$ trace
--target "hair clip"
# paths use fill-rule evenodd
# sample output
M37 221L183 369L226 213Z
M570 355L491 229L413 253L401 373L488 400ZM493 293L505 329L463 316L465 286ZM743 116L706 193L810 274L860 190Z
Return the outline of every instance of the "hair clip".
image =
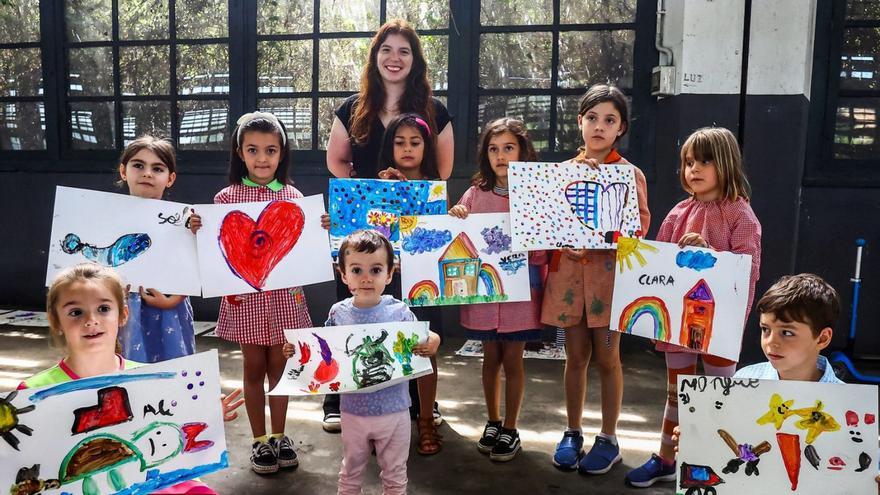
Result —
M283 146L287 146L287 136L277 117L271 113L256 111L242 115L237 121L237 125L235 139L237 144L240 146L240 132L241 128L252 121L259 119L267 120L275 126L281 136Z

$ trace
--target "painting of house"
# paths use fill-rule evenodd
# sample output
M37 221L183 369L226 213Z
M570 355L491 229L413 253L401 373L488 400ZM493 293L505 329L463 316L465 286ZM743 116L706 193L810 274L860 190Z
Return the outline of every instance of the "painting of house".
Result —
M685 295L683 299L683 308L680 339L680 343L685 347L703 352L708 350L711 337L715 306L715 300L711 290L704 279L700 279Z
M440 286L444 296L448 298L456 296L465 297L477 295L477 285L481 261L477 250L466 232L461 232L449 245L440 257L438 262Z

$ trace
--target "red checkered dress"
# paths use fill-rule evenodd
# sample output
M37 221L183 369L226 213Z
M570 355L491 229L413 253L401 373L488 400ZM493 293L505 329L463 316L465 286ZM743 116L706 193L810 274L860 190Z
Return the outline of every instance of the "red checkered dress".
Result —
M684 234L692 232L700 234L713 250L752 255L748 302L746 314L747 318L753 302L755 286L759 276L761 253L761 226L750 205L745 199L739 198L735 201L722 200L703 202L690 198L682 201L672 208L664 220L656 237L657 241L677 243ZM684 348L665 343L657 343L657 349L662 351L689 352Z
M307 328L313 326L307 307L304 293L301 287L288 288L241 295L223 297L221 301L217 330L217 334L222 338L233 342L268 346L282 344L286 341L283 334L283 329ZM264 186L254 187L241 184L233 184L218 192L214 199L214 203L223 204L291 199L304 197L299 190L287 184L281 191L275 192Z

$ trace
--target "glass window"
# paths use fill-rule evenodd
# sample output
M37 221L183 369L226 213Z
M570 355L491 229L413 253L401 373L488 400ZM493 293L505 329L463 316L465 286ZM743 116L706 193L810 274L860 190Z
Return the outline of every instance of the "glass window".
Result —
M95 102L72 102L69 107L70 123L70 139L72 148L82 150L110 150L115 148L115 135L116 121L114 115L114 102Z
M446 268L446 276L449 277L458 277L460 274L459 267L455 265L447 265Z
M39 0L16 0L12 2L2 2L0 9L0 44L11 43L26 43L30 42L39 43L40 37Z
M42 71L39 4L39 0L17 0L13 2L0 2L0 137L0 150L46 150L44 87Z
M179 122L179 131L178 148L182 150L223 150L228 149L229 109L228 101L222 100L189 100L179 102L178 106Z
M127 101L122 103L123 146L127 145L139 136L147 133L159 136L171 136L171 103L167 101Z
M284 125L286 129L291 150L308 150L312 148L312 106L310 98L290 98L288 99L261 99L259 105L260 111L273 113Z
M480 45L480 86L484 88L551 88L552 33L547 32L537 33L489 33L481 36Z
M553 23L553 0L481 0L480 21L483 26L526 25L547 25Z
M0 150L40 150L46 148L45 135L45 110L43 102L2 102L0 106Z
M380 27L380 0L320 0L320 26L321 32L374 32Z
M175 10L177 38L185 39L225 38L228 34L228 0L175 0Z
M313 14L314 6L312 1L294 0L258 0L257 33L261 35L272 34L292 34L309 33L313 31Z
M118 0L120 40L160 40L169 38L169 9L168 0Z
M0 49L0 74L4 74L0 79L0 96L34 96L42 94L42 69L39 48L14 48L10 49Z

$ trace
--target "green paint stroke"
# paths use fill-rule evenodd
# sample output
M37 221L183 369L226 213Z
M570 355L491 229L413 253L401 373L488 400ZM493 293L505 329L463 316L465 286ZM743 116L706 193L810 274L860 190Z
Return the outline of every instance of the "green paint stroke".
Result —
M562 324L566 323L569 317L563 311L557 318Z
M412 360L413 349L419 342L418 335L413 334L408 338L406 338L402 331L397 331L397 338L393 346L393 350L396 358L401 364L404 376L408 376L412 374L411 358Z
M568 289L567 289L564 295L563 300L567 305L572 305L574 302L574 291L570 288Z
M605 309L606 305L603 301L594 296L590 308L590 313L594 315L599 315L603 313Z
M508 300L509 296L505 294L497 294L493 296L482 295L442 297L438 298L421 297L412 299L406 298L403 301L410 306L432 306L455 305L461 305L481 303L504 302Z

